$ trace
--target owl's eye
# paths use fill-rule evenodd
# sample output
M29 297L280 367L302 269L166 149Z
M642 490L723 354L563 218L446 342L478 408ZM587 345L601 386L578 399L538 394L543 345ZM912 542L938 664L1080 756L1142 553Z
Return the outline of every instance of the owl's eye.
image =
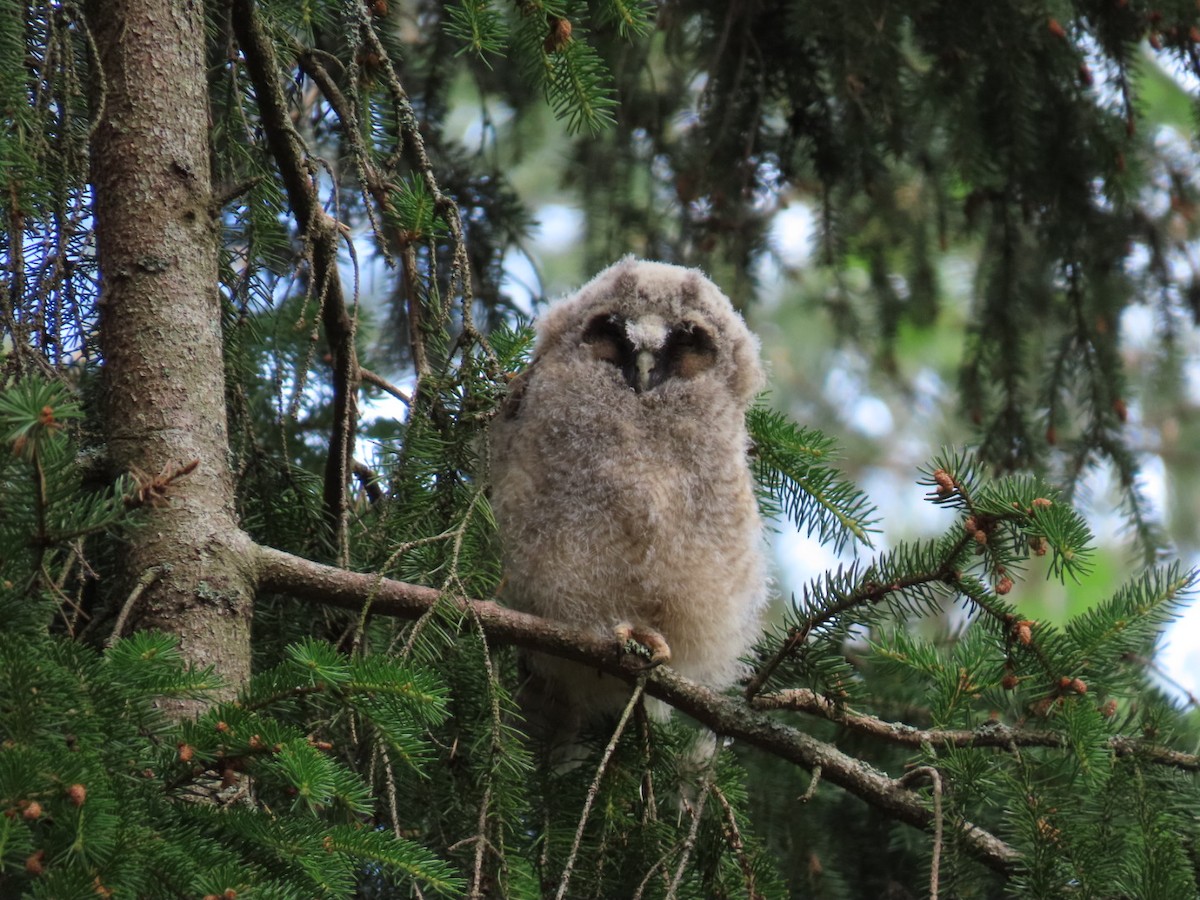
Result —
M718 354L715 340L709 331L695 324L681 327L673 330L664 349L667 363L671 375L687 379L694 378L713 365Z
M609 363L623 370L632 366L633 347L626 332L625 323L619 317L612 315L600 315L590 320L583 333L582 342L590 347L593 358Z

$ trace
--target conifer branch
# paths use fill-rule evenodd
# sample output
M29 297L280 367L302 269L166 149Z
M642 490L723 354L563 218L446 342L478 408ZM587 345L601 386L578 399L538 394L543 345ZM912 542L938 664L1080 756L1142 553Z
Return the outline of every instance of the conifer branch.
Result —
M720 735L740 739L771 754L810 770L820 766L824 779L843 788L896 819L925 830L933 825L933 815L919 796L889 776L796 729L787 726L737 700L731 699L690 681L664 666L647 674L646 692L696 719ZM428 612L444 596L434 589L325 566L274 549L259 546L254 549L261 588L313 602L355 610L370 602L373 613L413 620ZM622 656L617 642L486 601L452 600L458 606L471 609L491 641L544 652L589 665L633 683L645 671L640 662ZM1008 873L1019 861L1016 852L997 837L967 822L958 822L959 840L979 859L993 869Z
M972 534L966 533L955 542L936 567L884 583L879 583L871 579L864 580L858 588L836 602L830 604L790 630L788 636L773 655L756 670L745 689L746 700L752 701L786 657L804 645L810 635L831 621L858 607L876 603L891 593L936 582L944 582L955 577L955 564L963 552L972 543Z
M765 715L768 710L793 709L815 714L851 728L903 746L988 747L1039 746L1066 749L1067 738L1050 732L1025 731L998 724L971 730L921 730L845 711L828 699L808 691L790 691L758 696L750 703L729 698L688 680L665 666L648 673L646 692L695 718L718 734L740 740L800 766L845 789L898 820L925 830L934 825L934 815L918 795L891 777L821 741ZM375 614L415 620L430 611L444 596L435 589L332 568L269 548L257 547L256 553L261 587L318 603L358 610L368 601ZM470 612L492 643L534 649L589 665L632 682L644 671L637 661L622 656L616 642L486 601L452 600ZM996 871L1009 872L1019 861L1016 852L997 837L967 822L959 822L958 838L977 858ZM1146 761L1187 771L1200 771L1200 757L1120 735L1109 739L1109 748L1118 755L1135 755Z
M922 729L900 722L891 722L869 715L854 712L828 697L808 689L797 688L757 695L750 704L753 709L764 711L787 710L811 714L854 731L889 743L912 748L993 748L1007 750L1023 747L1067 748L1068 742L1066 735L1055 731L1015 728L1000 722L988 722L974 729ZM1180 752L1129 737L1113 736L1108 739L1108 747L1119 756L1137 756L1145 761L1188 771L1200 771L1200 756Z

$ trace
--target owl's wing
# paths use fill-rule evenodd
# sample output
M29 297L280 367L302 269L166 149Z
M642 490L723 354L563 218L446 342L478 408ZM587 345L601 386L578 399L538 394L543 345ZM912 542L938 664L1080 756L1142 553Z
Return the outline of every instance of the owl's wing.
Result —
M510 382L508 392L500 407L500 414L506 420L516 419L519 414L523 397L531 376L535 372L536 363L532 363Z

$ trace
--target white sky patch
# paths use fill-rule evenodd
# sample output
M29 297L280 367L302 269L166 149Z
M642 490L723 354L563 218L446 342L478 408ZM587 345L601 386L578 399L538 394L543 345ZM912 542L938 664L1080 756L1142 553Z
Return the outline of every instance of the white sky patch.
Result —
M409 410L406 404L389 393L381 392L378 396L371 398L363 405L360 420L361 424L368 425L380 419L388 419L402 422L407 419ZM416 383L406 381L396 385L411 394Z
M547 204L537 209L537 223L532 230L530 237L534 257L559 255L569 251L576 246L583 236L584 214L577 208L563 204ZM511 248L505 255L501 291L506 294L521 313L528 317L533 317L535 300L543 294L542 280L528 253Z
M539 249L551 254L559 254L571 249L581 238L583 230L583 213L578 209L562 204L546 204L538 209L538 225L533 233L533 241Z
M793 285L788 279L776 255L764 253L756 256L753 262L754 277L758 285L757 300L750 310L750 317L753 321L752 327L759 329L762 337L761 329L771 325L771 313L778 308L784 297L793 289Z
M844 352L834 352L831 359L831 365L822 384L822 390L827 400L837 409L845 408L861 395L864 387L862 378L854 369L858 368L856 361Z
M1181 701L1186 701L1185 691L1193 697L1200 696L1200 604L1193 600L1182 612L1179 618L1168 626L1157 650L1156 661L1159 667L1174 684L1160 680L1160 685L1167 693ZM1200 558L1193 558L1189 564L1194 567L1200 564Z
M877 397L866 395L855 400L851 406L847 418L847 425L865 436L875 439L883 438L893 432L894 420L887 403Z
M811 256L815 223L813 211L808 204L795 202L775 215L770 228L770 239L775 250L787 266L799 268L807 264Z
M933 416L937 414L941 398L945 396L946 390L945 383L936 370L930 367L922 367L913 375L910 385L915 394L914 407L917 414L923 416Z
M509 105L492 100L488 105L486 118L481 114L475 114L462 126L461 141L466 147L476 147L482 150L495 142L497 131L513 119L515 111ZM462 119L452 113L452 125L457 123L453 119ZM464 105L467 110L471 107Z
M511 248L506 254L504 260L504 275L501 282L500 289L513 303L522 314L531 317L533 314L535 298L540 294L540 277L525 253Z
M1156 330L1155 313L1146 305L1132 304L1122 312L1120 320L1120 328L1121 344L1129 349L1138 350L1144 350L1151 346L1156 337Z
M822 576L828 571L835 570L842 560L814 536L810 537L798 531L788 519L781 519L770 524L779 530L773 540L774 556L780 570L780 582L777 587L777 594L785 600L793 594L799 596L807 583Z
M1200 359L1193 356L1184 363L1184 379L1185 387L1188 397L1193 403L1200 402Z
M1193 598L1178 618L1167 626L1155 654L1155 662L1166 678L1157 679L1161 688L1180 702L1185 702L1188 695L1200 697L1200 603ZM1161 520L1166 518L1170 497L1166 468L1161 457L1155 454L1143 454L1139 461L1138 486L1149 507L1151 515ZM1124 516L1116 508L1098 509L1094 507L1088 521L1095 534L1094 547L1109 548L1125 545L1129 537ZM1107 466L1090 471L1085 477L1081 493L1097 499L1115 496L1112 469ZM1182 562L1189 567L1200 566L1200 556Z
M1139 463L1138 486L1151 507L1152 515L1164 522L1168 513L1169 493L1166 466L1162 457L1156 454L1142 454Z
M914 467L912 479L898 479L893 470L877 467L865 471L859 482L860 487L880 509L881 526L886 534L873 539L882 551L888 546L883 537L891 535L907 541L941 534L953 524L955 513L930 501L926 496L930 488L916 483Z

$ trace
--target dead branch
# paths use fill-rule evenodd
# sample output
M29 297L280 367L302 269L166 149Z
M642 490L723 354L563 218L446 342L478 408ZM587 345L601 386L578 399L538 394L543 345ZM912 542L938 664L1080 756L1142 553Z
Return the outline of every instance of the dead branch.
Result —
M855 731L892 743L915 748L926 746L938 748L972 748L988 747L1006 750L1015 747L1031 747L1064 748L1068 745L1065 736L1055 731L1015 728L1000 722L988 722L974 729L920 729L904 723L890 722L868 715L851 711L827 697L808 689L793 689L757 696L750 704L756 710L791 710L815 715ZM1118 755L1138 755L1146 761L1190 771L1200 771L1200 756L1184 753L1129 737L1115 736L1109 739L1109 746Z

